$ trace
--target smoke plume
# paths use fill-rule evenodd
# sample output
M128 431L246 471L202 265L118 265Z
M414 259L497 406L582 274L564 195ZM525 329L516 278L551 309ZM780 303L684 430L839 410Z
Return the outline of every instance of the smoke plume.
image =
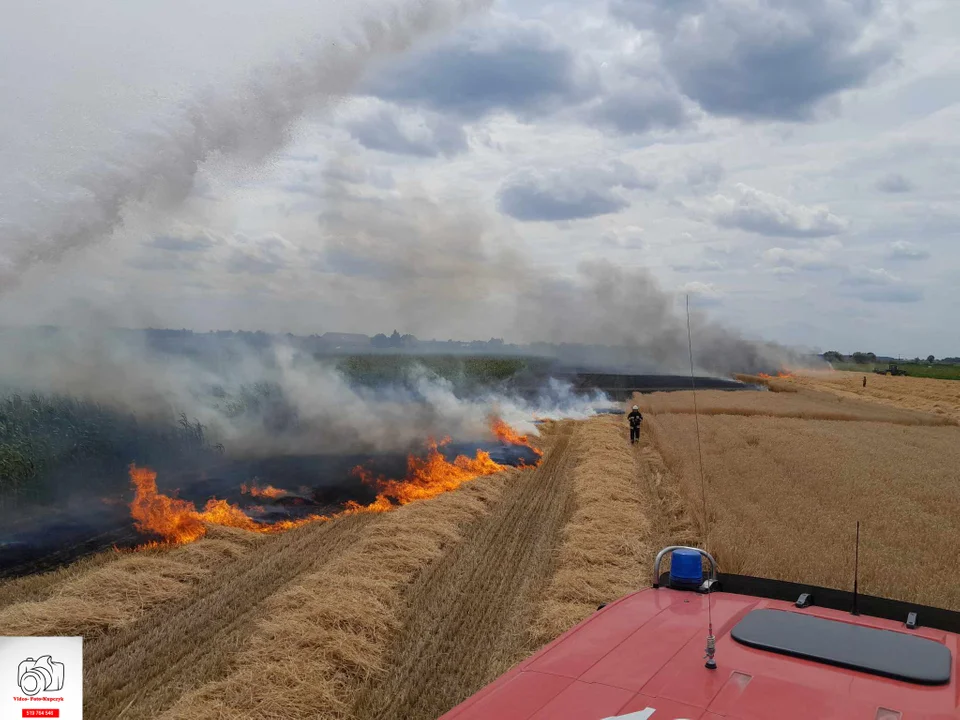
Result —
M297 237L288 242L314 269L349 279L351 297L336 317L323 320L344 330L392 326L426 337L501 337L515 341L579 345L561 349L561 360L582 366L678 373L687 367L686 321L674 295L662 290L649 272L612 266L600 259L581 264L575 273L560 276L518 250L509 228L469 204L440 203L416 191L360 195L333 163L323 178L316 247ZM400 449L440 431L464 438L483 434L491 410L528 418L553 411L588 412L588 407L554 387L535 404L498 395L463 399L446 382L421 371L395 387L357 388L328 365L313 362L280 345L264 349L237 348L227 357L216 359L161 354L126 335L122 341L109 332L111 311L65 333L35 337L0 347L0 385L77 395L146 416L186 413L214 429L221 439L252 452L352 449ZM0 220L0 299L34 265L54 261L112 235L137 210L173 209L190 194L199 170L220 158L263 159L285 143L299 117L347 92L377 60L402 52L423 36L451 26L465 14L488 6L488 0L421 0L385 8L333 42L321 43L296 61L265 66L239 85L216 86L185 104L174 118L126 141L109 156L89 164L68 180L37 179L30 198ZM695 313L692 325L698 368L713 373L777 368L792 358L786 349L747 340ZM112 317L129 317L141 303L130 296ZM53 282L43 293L57 294Z
M232 456L263 456L286 454L404 452L421 445L425 438L449 436L455 441L491 440L490 416L499 416L521 432L536 432L535 418L592 416L595 406L608 402L602 395L575 396L567 385L547 382L536 396L526 398L492 387L476 392L464 392L448 380L414 363L400 377L374 385L351 383L330 360L323 361L278 340L257 348L243 340L220 340L207 354L163 352L148 347L146 334L87 328L82 332L9 331L0 351L0 382L12 389L67 395L94 401L145 419L169 422L182 412L205 425L212 440L223 443Z
M548 257L532 258L518 251L509 229L467 205L435 202L421 196L358 197L335 174L327 173L325 184L327 205L320 222L324 245L319 263L331 272L349 272L357 298L377 298L367 303L372 317L358 316L359 324L393 323L414 334L444 337L501 337L520 343L544 343L588 346L563 348L563 360L585 367L668 373L689 372L687 327L682 295L664 290L653 275L643 267L621 268L600 257L580 263L572 274L558 274L542 264ZM712 374L747 373L803 364L800 353L774 344L749 340L734 329L716 324L694 306L690 314L696 369Z
M361 21L354 32L345 33L335 41L325 42L294 62L261 68L238 88L214 87L187 103L176 117L126 142L109 157L90 162L65 183L55 180L32 184L29 202L22 202L0 219L0 296L16 284L24 272L37 263L58 261L71 250L81 249L112 234L135 203L172 208L188 196L201 164L218 156L240 156L248 160L263 158L284 144L295 122L307 111L348 92L371 64L383 57L402 52L423 36L449 27L467 13L486 7L490 0L421 0L381 8Z

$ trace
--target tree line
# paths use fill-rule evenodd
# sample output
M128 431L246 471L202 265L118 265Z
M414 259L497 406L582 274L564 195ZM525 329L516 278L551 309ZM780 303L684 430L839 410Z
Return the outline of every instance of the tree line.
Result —
M855 352L845 356L841 353L837 351L827 351L820 356L828 362L835 363L852 362L859 365L864 365L878 362L878 356L872 352ZM911 362L917 364L926 362L928 364L940 363L945 364L955 364L960 363L960 358L942 358L939 360L932 354L925 358L917 357L912 360L905 359L905 362Z

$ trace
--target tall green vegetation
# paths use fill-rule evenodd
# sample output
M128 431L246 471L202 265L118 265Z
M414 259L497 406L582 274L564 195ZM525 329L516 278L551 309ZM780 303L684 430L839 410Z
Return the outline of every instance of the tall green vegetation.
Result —
M336 367L349 381L373 386L404 381L419 368L449 381L457 388L472 389L505 381L524 371L535 371L545 369L549 364L550 360L531 357L464 356L452 355L426 355L418 356L397 354L393 355L367 354L341 357L336 359Z
M0 497L27 496L36 500L49 494L48 481L80 471L94 484L106 480L102 475L119 473L122 478L126 466L132 462L164 464L187 456L211 451L203 426L182 414L177 422L147 422L98 404L67 397L11 394L0 399Z

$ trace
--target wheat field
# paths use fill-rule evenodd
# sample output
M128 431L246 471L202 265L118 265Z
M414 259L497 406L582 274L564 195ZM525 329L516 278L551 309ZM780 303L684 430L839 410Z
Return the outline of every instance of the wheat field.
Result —
M848 396L804 389L801 379L797 393L698 393L698 403L704 411L699 419L709 522L704 522L693 399L689 392L637 398L648 413L648 426L658 451L680 483L700 539L716 554L722 570L845 588L852 588L856 521L861 521L860 588L866 593L960 610L960 585L950 579L960 576L960 431L950 416L923 414L913 409L931 392L920 382L920 400L907 399L903 408ZM932 381L948 385L939 394L949 395L951 381Z
M912 409L960 421L960 381L913 377L867 374L867 387L862 386L863 373L844 371L804 371L782 382L791 385L826 392L845 398L854 398L881 405Z

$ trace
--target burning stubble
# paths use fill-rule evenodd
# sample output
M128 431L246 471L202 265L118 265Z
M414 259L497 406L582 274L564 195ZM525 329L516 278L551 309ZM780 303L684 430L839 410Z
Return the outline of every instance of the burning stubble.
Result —
M190 502L160 493L156 484L157 474L152 469L130 466L130 479L136 495L130 505L131 514L138 532L158 537L170 544L188 544L204 536L208 524L264 533L284 532L313 522L326 521L353 514L385 512L409 503L429 499L454 490L476 478L503 472L507 467L494 461L488 452L479 449L474 457L459 455L449 461L440 450L451 441L448 437L439 442L428 440L426 457L408 456L406 476L400 480L377 475L361 465L354 468L353 473L378 493L370 503L347 502L343 510L328 515L312 514L297 519L268 523L257 522L238 506L221 499L211 498L200 511ZM491 432L504 444L531 448L539 460L542 452L500 418L492 417L490 421ZM287 491L268 486L264 488L242 485L241 492L255 497L275 499L287 495Z

